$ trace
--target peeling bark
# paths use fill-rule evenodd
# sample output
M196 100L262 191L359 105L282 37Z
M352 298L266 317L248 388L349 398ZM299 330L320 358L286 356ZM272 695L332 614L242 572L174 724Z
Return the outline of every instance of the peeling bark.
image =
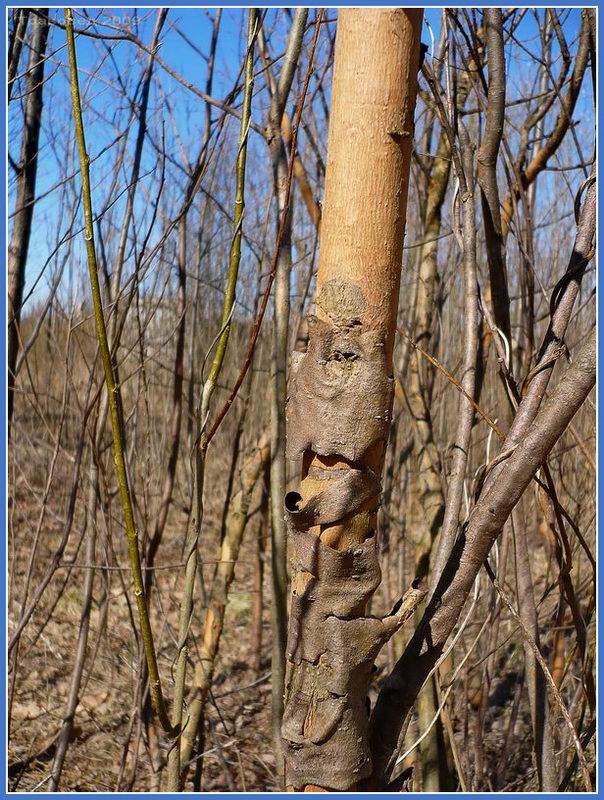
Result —
M292 556L292 600L288 641L285 709L282 730L288 786L298 789L348 789L359 786L372 772L366 703L373 663L380 649L416 608L426 591L415 584L384 619L367 615L367 604L381 581L375 534L384 455L388 436L393 396L392 353L396 320L417 79L422 11L395 9L343 9L339 12L315 315L310 316L308 350L292 358L287 409L287 455L302 462L300 485L285 496L285 509Z

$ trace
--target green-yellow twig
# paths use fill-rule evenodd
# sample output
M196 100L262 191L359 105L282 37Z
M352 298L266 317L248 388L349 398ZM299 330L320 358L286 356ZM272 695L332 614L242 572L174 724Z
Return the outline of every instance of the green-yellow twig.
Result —
M128 545L132 581L140 623L142 639L149 673L152 702L163 729L171 735L175 733L169 719L163 694L144 589L140 557L138 547L138 534L135 523L132 500L128 481L124 454L125 450L122 422L120 389L116 383L113 363L109 346L98 275L95 247L89 166L90 162L86 149L78 76L72 12L71 8L65 8L65 15L73 113L80 165L85 226L85 238L97 335L108 395L113 438L114 457Z

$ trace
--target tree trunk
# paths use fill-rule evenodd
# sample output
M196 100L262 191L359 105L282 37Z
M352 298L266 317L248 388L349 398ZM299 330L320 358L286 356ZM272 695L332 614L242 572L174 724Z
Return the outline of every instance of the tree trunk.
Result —
M271 610L272 636L271 671L272 689L272 725L275 748L277 781L281 788L283 781L283 757L281 751L280 729L283 712L283 697L285 677L285 647L287 635L287 569L286 528L282 510L286 488L286 423L284 409L287 392L288 339L290 313L290 284L292 261L292 211L291 201L283 229L274 286L274 316L270 390L271 416L270 498L272 603ZM279 80L273 84L268 127L270 152L277 212L277 236L282 216L286 211L288 192L288 160L281 132L282 120L301 50L308 9L298 8L295 13Z
M34 206L38 156L38 147L43 101L45 54L48 32L48 9L40 9L40 14L33 18L25 96L24 126L16 196L14 221L8 251L8 418L9 434L14 404L14 376L20 342L19 328L25 278L25 273Z
M292 358L287 410L289 458L302 460L301 483L285 497L286 518L292 547L293 572L284 715L282 731L288 787L348 790L358 785L372 773L366 702L373 662L382 646L412 612L424 593L414 587L384 620L366 616L367 604L380 581L375 535L378 500L393 397L392 354L396 323L417 81L422 10L348 9L339 12L315 317L309 317L309 350Z

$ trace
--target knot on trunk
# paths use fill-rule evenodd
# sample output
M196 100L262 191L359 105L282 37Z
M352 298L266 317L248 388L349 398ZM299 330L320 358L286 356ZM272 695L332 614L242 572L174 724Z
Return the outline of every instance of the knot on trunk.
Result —
M317 304L327 319L308 315L308 347L306 353L294 353L292 357L286 412L288 429L287 452L289 458L298 459L307 449L324 456L337 455L356 462L379 440L387 441L394 382L388 374L385 352L385 331L379 328L370 328L362 322L365 303L360 288L353 285L331 282L322 287Z

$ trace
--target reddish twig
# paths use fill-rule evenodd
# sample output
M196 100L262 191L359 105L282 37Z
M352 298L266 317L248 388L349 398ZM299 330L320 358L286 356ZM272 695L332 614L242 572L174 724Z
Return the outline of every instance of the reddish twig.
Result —
M233 403L245 379L252 362L256 345L268 303L277 268L282 241L284 236L289 209L293 182L299 125L313 69L314 59L323 13L321 8L317 15L307 70L301 94L294 117L292 129L291 148L285 204L279 225L276 246L266 287L262 299L260 307L253 326L244 362L236 382L228 398L221 409L210 429L203 439L200 445L201 450L205 452Z

